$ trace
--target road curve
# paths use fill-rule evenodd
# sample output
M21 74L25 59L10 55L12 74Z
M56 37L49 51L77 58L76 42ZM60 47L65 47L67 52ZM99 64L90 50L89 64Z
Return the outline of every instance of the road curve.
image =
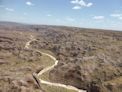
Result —
M62 84L58 83L54 83L50 82L40 79L39 79L42 85L43 84L54 86L57 87L61 87L72 90L79 92L86 92L86 90L82 90L77 88L73 86ZM38 50L35 50L35 51L47 56L54 60L55 64L54 62L54 65L50 66L47 67L42 70L38 73L38 76L40 76L44 73L52 69L56 66L57 66L57 65L59 61L57 60L56 59L56 58L49 54L42 52ZM32 36L34 35L30 35L30 41L28 41L25 45L25 49L29 49L30 44L31 42L37 40Z

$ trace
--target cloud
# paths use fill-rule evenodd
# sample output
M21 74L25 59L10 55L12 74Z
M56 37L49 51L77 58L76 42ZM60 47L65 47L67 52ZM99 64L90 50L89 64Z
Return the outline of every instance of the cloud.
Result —
M75 4L79 3L79 0L75 0L70 2L73 4Z
M112 14L109 16L114 17L120 17L122 15L120 14Z
M94 4L90 2L91 3L87 3L83 0L72 0L71 3L75 5L72 9L81 9L83 7L90 7Z
M34 4L32 2L28 1L27 0L26 5L30 6L34 6Z
M102 20L106 17L102 16L94 16L93 19L98 20Z
M122 14L112 14L109 16L122 20Z
M52 15L51 14L47 14L46 16L51 17Z
M121 20L122 20L122 16L118 18L120 19Z
M87 7L91 7L93 4L94 3L89 3L88 2Z
M81 9L81 7L79 6L74 6L72 9L78 10L76 9Z
M10 12L16 11L14 9L10 8L6 8L4 9Z

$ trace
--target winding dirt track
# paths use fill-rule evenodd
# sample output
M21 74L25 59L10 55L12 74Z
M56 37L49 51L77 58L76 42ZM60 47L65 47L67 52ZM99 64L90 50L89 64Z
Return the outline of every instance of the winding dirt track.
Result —
M85 92L87 91L83 90L77 88L73 86L62 84L58 83L54 83L50 82L40 79L39 79L42 85L43 84L49 85L57 87L61 87L72 90L79 92ZM56 58L49 54L42 52L38 50L35 50L35 51L47 56L54 60L55 63L53 64L55 65L49 66L45 68L37 74L39 75L37 76L40 76L44 73L52 69L56 66L57 66L58 62L58 60L56 60ZM33 35L30 35L30 41L27 42L25 46L26 49L30 49L29 48L31 42L36 40Z

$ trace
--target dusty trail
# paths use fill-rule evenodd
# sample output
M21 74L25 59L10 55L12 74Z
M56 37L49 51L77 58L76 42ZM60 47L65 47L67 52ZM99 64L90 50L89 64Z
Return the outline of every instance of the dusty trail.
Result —
M87 91L83 90L77 88L73 86L62 84L58 83L54 83L50 82L40 79L39 79L42 84L50 85L53 86L57 87L61 87L72 90L79 92L85 92ZM37 76L40 76L44 73L52 69L56 66L57 66L57 65L59 61L57 60L56 59L56 58L49 54L42 52L38 50L35 50L35 51L40 53L49 57L53 60L54 60L55 63L53 64L55 65L49 66L45 68L37 74L39 75ZM29 48L31 42L37 40L32 36L34 35L30 35L30 41L27 42L25 46L26 49L30 49Z

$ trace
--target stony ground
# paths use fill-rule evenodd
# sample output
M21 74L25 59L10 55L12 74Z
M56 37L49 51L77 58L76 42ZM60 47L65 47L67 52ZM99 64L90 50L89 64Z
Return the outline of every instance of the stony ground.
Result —
M45 50L49 53L53 53L55 57L59 60L59 64L56 68L49 72L50 80L49 78L50 81L68 84L84 89L88 90L88 92L122 92L122 57L122 32L113 31L109 30L85 29L78 28L51 26L27 25L12 23L0 23L0 92L31 92L40 91L37 85L32 76L33 71L34 72L39 71L45 67L47 63L51 64L48 62L47 57L42 56L38 53L37 53L32 50L28 50L24 49L25 44L29 39L29 34L35 35L36 41L31 43L31 47L40 50ZM47 60L45 64L44 60Z

